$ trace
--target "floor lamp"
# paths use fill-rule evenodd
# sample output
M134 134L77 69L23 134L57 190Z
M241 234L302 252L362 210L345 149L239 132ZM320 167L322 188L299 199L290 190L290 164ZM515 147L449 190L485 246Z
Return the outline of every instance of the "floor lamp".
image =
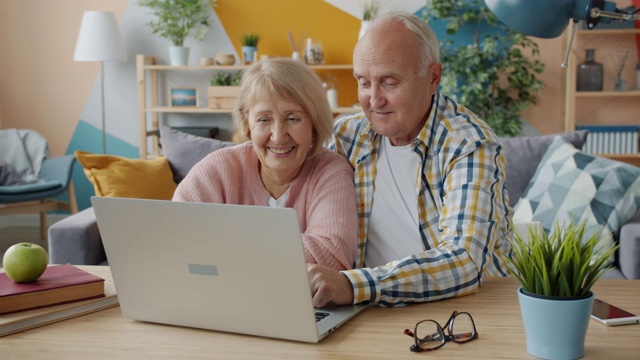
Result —
M103 153L106 153L106 135L104 75L104 61L125 61L127 56L114 13L110 12L86 11L83 16L75 50L74 61L99 61L101 65L101 109Z

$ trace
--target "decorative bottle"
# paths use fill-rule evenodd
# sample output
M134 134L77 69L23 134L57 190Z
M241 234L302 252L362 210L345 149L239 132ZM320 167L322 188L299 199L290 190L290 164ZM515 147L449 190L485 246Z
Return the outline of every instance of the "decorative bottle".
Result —
M577 74L577 91L602 91L603 85L603 68L602 64L595 62L595 49L586 49L586 61L583 63L578 65Z
M320 65L324 64L324 53L323 53L321 40L308 38L307 43L305 50L305 62L309 65Z
M336 78L329 74L327 74L322 85L326 92L328 102L331 108L334 109L338 107L338 94L336 86Z

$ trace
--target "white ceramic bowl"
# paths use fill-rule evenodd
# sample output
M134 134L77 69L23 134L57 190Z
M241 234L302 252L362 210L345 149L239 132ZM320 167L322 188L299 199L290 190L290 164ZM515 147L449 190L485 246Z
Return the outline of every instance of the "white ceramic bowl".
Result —
M230 65L234 65L236 61L235 56L232 54L217 54L215 57L215 63L218 65L226 65L226 66Z

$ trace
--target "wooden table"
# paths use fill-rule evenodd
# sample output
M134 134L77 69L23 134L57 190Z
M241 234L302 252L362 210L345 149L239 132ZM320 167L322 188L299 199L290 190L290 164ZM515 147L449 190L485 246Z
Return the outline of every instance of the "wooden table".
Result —
M112 308L0 338L0 358L5 359L69 359L128 358L179 359L201 358L322 359L329 358L346 359L396 359L400 358L459 359L508 359L535 358L526 352L525 336L516 294L518 284L514 278L486 278L480 292L469 296L397 308L370 307L317 344L311 344L132 321L121 316L119 307ZM418 354L408 351L413 339L403 334L404 328L412 328L417 321L430 318L444 324L453 310L468 311L474 316L480 338L464 345L448 343L442 348L433 352ZM585 358L640 359L640 325L609 327L591 320L587 334ZM597 297L640 315L640 280L600 280L594 288ZM111 275L105 267L82 267L89 271ZM553 331L553 324L549 324L549 331Z

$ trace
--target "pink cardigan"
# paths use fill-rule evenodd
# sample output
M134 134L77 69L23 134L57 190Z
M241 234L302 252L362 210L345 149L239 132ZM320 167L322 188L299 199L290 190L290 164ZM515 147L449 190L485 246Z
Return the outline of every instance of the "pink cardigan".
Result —
M324 149L322 153L306 161L298 175L290 185L289 196L285 206L296 209L304 243L306 262L316 263L339 270L351 269L357 253L357 217L353 171L345 158L331 151ZM250 141L243 144L215 151L207 156L195 165L177 188L173 197L173 201L221 203L266 206L270 195L263 184L259 172L260 163Z

